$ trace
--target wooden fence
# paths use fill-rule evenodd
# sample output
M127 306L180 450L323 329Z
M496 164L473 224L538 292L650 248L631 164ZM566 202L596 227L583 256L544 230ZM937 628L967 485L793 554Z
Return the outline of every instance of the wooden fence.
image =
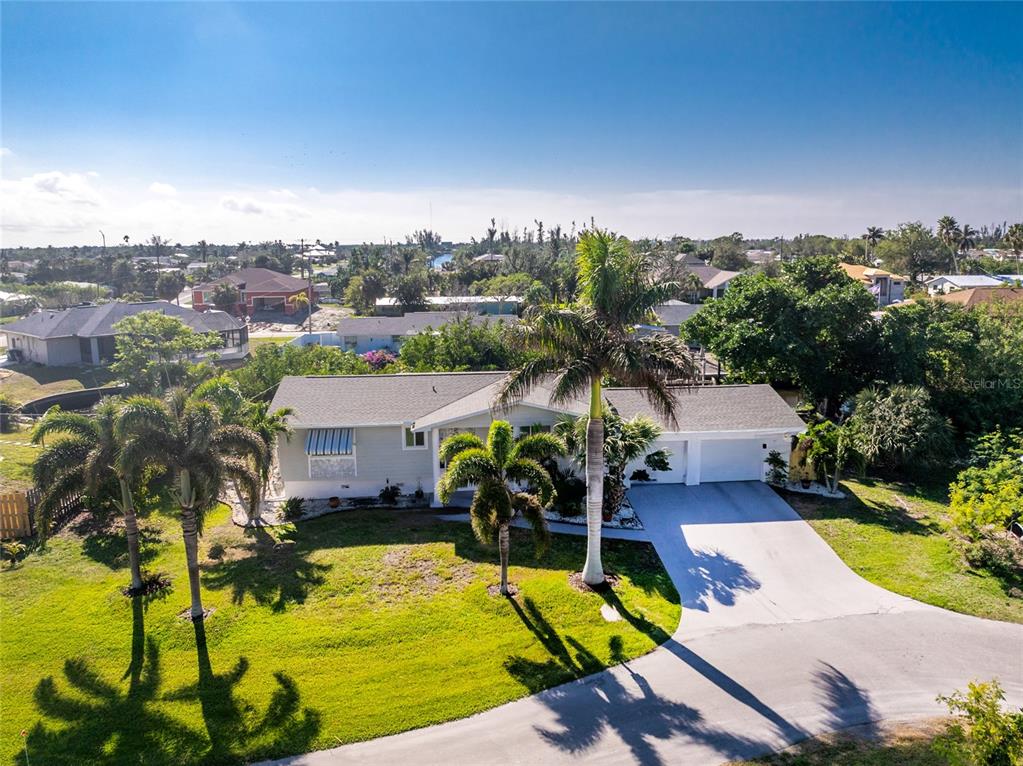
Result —
M33 489L26 492L17 492L0 494L0 539L34 536L36 532L35 523L35 512L39 499L39 492ZM65 501L51 513L50 533L56 532L80 511L82 506L82 496L76 496Z

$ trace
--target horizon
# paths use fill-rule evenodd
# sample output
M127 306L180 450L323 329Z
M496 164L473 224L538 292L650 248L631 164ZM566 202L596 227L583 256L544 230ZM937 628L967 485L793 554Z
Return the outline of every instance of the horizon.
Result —
M1023 209L1023 56L1012 32L1023 24L1020 4L862 5L753 4L604 5L426 4L80 4L11 2L3 5L0 140L3 247L98 245L102 228L109 244L159 235L173 242L282 240L382 242L428 227L454 243L479 237L492 216L503 229L596 223L628 236L713 238L737 230L750 240L811 233L856 237L867 227L919 220L930 226L945 213L976 226L1018 220Z

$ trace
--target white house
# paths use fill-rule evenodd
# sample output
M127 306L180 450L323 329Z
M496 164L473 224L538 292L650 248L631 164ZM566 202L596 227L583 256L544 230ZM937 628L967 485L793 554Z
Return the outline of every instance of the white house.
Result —
M502 315L484 315L453 311L429 311L425 312L410 312L400 316L349 317L341 319L337 324L338 345L344 348L361 354L369 351L385 349L397 353L405 339L425 330L434 330L454 321L467 318L474 324L504 321L517 321L517 317Z
M839 264L840 268L852 279L859 282L875 297L879 308L903 301L905 297L905 287L908 281L907 277L878 268L867 267L862 265L843 262Z
M1004 285L1004 281L994 277L983 275L938 275L926 280L925 284L929 294L947 293L951 291L979 287L996 287Z
M491 408L506 372L468 372L382 375L284 377L270 408L289 407L293 412L288 419L295 435L278 443L279 465L286 495L313 498L376 496L387 482L401 482L406 493L420 488L431 494L444 469L438 458L440 442L450 434L468 430L484 437L495 415ZM765 479L765 459L773 449L788 457L792 437L804 430L804 423L769 385L681 387L678 423L661 425L665 429L656 446L671 451L670 470L652 475L658 482L688 484ZM511 422L519 434L549 428L563 412L581 416L588 410L585 400L554 407L547 390L537 389L499 418ZM657 419L644 394L637 389L609 388L604 395L624 418L643 414Z
M462 311L483 314L517 314L522 300L520 296L426 296L425 301L430 311ZM394 297L386 297L375 300L375 314L385 316L395 316L403 313L401 304Z

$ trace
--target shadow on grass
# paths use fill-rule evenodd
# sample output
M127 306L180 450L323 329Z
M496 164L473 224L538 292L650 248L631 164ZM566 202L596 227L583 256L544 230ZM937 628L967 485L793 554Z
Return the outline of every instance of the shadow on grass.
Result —
M943 531L939 521L924 515L916 515L908 508L896 502L883 502L863 499L852 492L848 485L841 485L847 496L841 501L779 490L786 501L805 519L850 519L859 523L880 527L897 534L908 534L924 536L940 535ZM859 480L865 486L872 487L876 484L871 480ZM908 487L903 491L909 495L913 495L913 489ZM888 484L884 484L883 489L890 488Z
M277 685L262 713L237 695L235 687L249 669L248 661L241 656L227 672L215 673L210 657L203 623L195 623L198 681L175 691L164 693L160 651L155 641L145 636L142 598L133 598L131 660L119 683L106 680L84 659L68 659L64 665L65 690L51 676L40 680L33 695L38 710L47 720L37 722L28 733L27 743L33 762L66 766L89 763L140 763L165 765L199 762L212 764L229 763L307 750L321 729L319 713L303 707L295 681L282 672L273 674ZM198 702L203 727L197 728L168 713L166 702ZM20 753L12 763L22 763Z

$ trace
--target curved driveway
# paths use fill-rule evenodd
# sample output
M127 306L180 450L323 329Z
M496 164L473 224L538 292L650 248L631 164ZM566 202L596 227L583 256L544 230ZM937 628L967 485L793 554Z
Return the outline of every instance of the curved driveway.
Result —
M623 665L462 720L276 762L280 764L448 764L715 764L780 748L813 734L888 719L905 719L941 713L934 696L964 687L969 680L999 678L1013 703L1023 703L1023 626L976 619L927 606L878 588L855 575L792 509L764 484L752 483L646 486L633 489L629 494L683 600L682 623L654 652Z

